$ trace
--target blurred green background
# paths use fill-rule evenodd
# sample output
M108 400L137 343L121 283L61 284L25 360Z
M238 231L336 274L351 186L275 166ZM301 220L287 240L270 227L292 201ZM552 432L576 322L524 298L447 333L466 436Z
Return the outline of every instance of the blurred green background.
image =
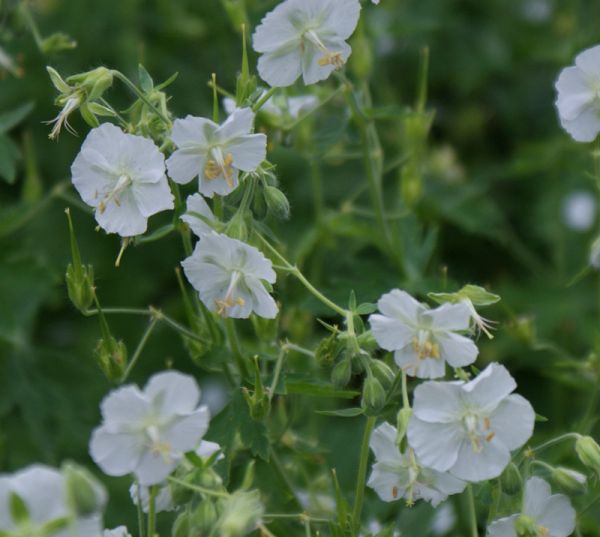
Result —
M480 339L481 365L492 360L504 362L519 382L519 390L548 421L537 424L538 441L567 431L596 432L600 303L600 275L590 272L567 288L568 282L585 267L598 222L585 231L570 229L563 218L565 198L576 190L598 195L586 172L593 170L592 147L573 142L560 128L554 106L554 79L579 51L598 42L599 2L578 0L381 0L380 7L365 3L363 17L373 66L369 74L387 164L414 154L421 190L415 194L397 166L385 174L386 204L402 232L407 259L413 268L409 278L401 277L370 243L373 221L361 196L349 210L348 194L365 182L357 155L357 138L342 102L335 99L293 133L277 135L270 155L292 207L291 220L274 225L291 253L326 294L345 304L352 288L361 302L373 302L390 287L403 287L418 295L477 282L502 296L502 302L482 313L499 322L495 340ZM86 451L89 433L99 422L98 403L111 387L94 363L93 349L100 333L96 318L84 318L70 305L62 279L70 256L64 208L70 205L84 260L94 265L99 295L104 306L158 306L183 320L174 269L184 254L175 237L127 250L121 269L112 267L120 246L117 238L95 231L93 217L69 200L69 168L88 129L76 113L71 122L79 137L63 132L58 143L48 140L48 121L58 113L45 65L67 76L102 65L120 70L135 80L140 61L158 82L179 71L179 77L169 90L173 115L210 115L212 98L207 82L214 71L221 86L234 91L242 44L237 25L244 6L251 27L277 2L230 0L37 0L27 3L43 37L61 30L77 41L77 48L47 55L40 51L27 24L15 14L16 0L0 0L0 48L13 58L21 76L3 70L0 82L0 115L32 102L33 110L5 134L0 151L0 241L0 471L11 471L35 461L56 464L70 458L93 466ZM296 407L291 428L307 445L281 446L283 464L300 459L306 468L289 467L299 487L329 490L322 463L336 467L342 484L351 493L362 425L356 421L317 416L311 411L336 402L289 398ZM313 317L329 315L294 282L285 280L276 289L284 310L280 335L312 349L325 333ZM209 375L191 361L178 335L159 325L132 377L142 384L150 374L168 365L193 373L205 383ZM417 92L420 50L430 47L428 108L436 112L428 142L415 154L406 118ZM390 520L399 515L411 535L426 535L431 511L427 506L409 510L383 504L369 491L366 516ZM107 517L107 526L135 518L127 498L127 479L104 479L113 495ZM133 349L146 325L144 318L112 317L111 329ZM270 511L277 511L279 483L265 462L257 468ZM311 176L321 174L327 210L316 225ZM365 76L369 51L361 44L348 70ZM131 100L125 89L116 84L107 97L123 109ZM552 453L551 461L577 465L566 448ZM295 355L291 367L318 374L316 366ZM600 535L593 525L593 512L584 535Z

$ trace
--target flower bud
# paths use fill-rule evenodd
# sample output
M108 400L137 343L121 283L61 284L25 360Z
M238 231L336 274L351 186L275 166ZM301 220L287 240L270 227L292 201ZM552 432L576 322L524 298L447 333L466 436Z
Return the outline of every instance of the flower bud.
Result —
M125 345L122 341L118 341L111 335L101 337L98 343L95 352L97 362L103 372L108 379L115 382L121 380L127 365L127 350Z
M395 379L395 375L393 371L386 363L381 360L371 360L370 364L372 372L375 376L385 388L390 388Z
M62 469L65 480L66 492L70 504L73 508L77 516L85 517L103 511L107 498L106 492L100 482L86 469L71 463L66 463Z
M534 519L526 515L520 514L515 523L515 528L516 532L519 537L539 537L538 527Z
M587 479L585 475L574 470L563 467L555 467L552 472L552 478L556 484L566 492L573 495L580 494L585 494L587 491Z
M399 446L406 435L409 422L412 415L412 410L410 407L406 407L399 410L397 417L397 433L396 442Z
M218 523L220 528L219 537L241 537L256 528L259 523L264 512L263 506L260 500L260 495L258 490L254 490L247 492L237 491L224 501L222 513Z
M190 522L191 515L188 511L184 511L177 517L173 525L171 532L172 537L191 537L191 533Z
M337 335L334 333L329 336L321 340L315 350L315 356L318 363L323 367L327 367L332 365L340 351L339 343L337 339Z
M245 216L244 211L238 210L234 215L227 225L226 234L231 238L239 240L243 242L246 241L248 234L248 229Z
M270 213L271 213L278 218L283 219L288 219L290 215L290 207L288 199L283 192L276 187L268 185L265 185L264 190L264 196L267 207Z
M384 405L386 398L386 394L384 389L380 382L372 375L368 375L363 386L363 391L361 405L367 413L371 413L375 414L379 412Z
M600 447L592 437L588 436L580 436L577 440L575 446L576 453L583 464L594 471L600 476Z
M503 492L508 495L512 496L517 494L522 490L523 484L522 478L517 466L511 462L506 468L500 477L500 484Z
M81 261L79 250L70 215L69 208L66 212L68 220L71 246L72 262L68 265L65 278L67 286L68 296L77 309L85 313L92 304L94 299L94 278L92 265L83 265Z
M65 50L76 48L77 42L63 32L56 32L41 41L40 46L41 51L45 54L53 54Z
M113 75L111 71L104 67L98 67L98 68L82 73L71 76L67 78L67 83L77 87L84 91L87 100L91 101L100 98L105 91L112 86L113 80Z
M331 380L333 384L336 388L343 388L348 385L352 374L352 364L350 359L343 357L334 367L331 374Z
M194 537L203 533L198 533L199 530L210 530L216 523L218 516L217 510L214 502L210 499L206 499L200 503L190 517L190 521L192 533L191 532L190 537Z

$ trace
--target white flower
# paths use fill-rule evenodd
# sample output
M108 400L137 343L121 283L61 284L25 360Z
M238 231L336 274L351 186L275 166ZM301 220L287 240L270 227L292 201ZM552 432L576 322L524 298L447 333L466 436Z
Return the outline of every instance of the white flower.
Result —
M95 208L95 217L101 227L108 233L117 233L124 237L139 235L146 231L148 217L161 211L174 208L173 199L165 174L164 156L152 141L143 137L124 133L120 128L106 122L99 127L92 129L86 138L71 168L73 183L85 203Z
M186 212L180 219L187 223L192 231L198 236L209 233L213 230L210 223L216 223L217 221L212 211L205 200L199 193L188 196L186 203Z
M407 453L402 453L396 444L397 434L397 429L386 422L375 429L370 440L370 446L375 455L376 459L367 485L375 490L383 501L389 502L404 498L408 506L412 505L416 500L423 499L430 502L434 507L446 499L448 495L463 492L466 483L447 473L440 472L423 467L417 461L410 448Z
M304 83L308 85L328 78L331 73L345 64L351 52L351 48L346 42L356 27L360 12L360 0L286 0L265 16L253 35L253 48L261 54L258 63L259 76L273 87L282 87L291 85L302 75Z
M131 537L130 533L129 533L127 528L124 526L119 526L117 527L109 530L109 529L104 530L104 534L103 537Z
M587 231L593 226L596 216L596 208L597 206L595 198L587 191L576 191L568 195L563 202L563 220L568 227L576 231Z
M74 534L89 537L101 537L102 533L100 513L91 514L85 517L76 517L69 504L66 484L63 474L54 468L36 464L28 467L11 475L0 475L0 533L7 532L14 532L20 536L25 529L28 535L37 533L45 524L65 518L65 524L49 534L44 533L44 537L68 537ZM17 496L25 505L29 520L20 522L12 519L11 506L13 494ZM101 489L95 491L99 509L103 508L106 501L106 492Z
M446 502L437 508L431 520L431 535L440 536L448 535L450 532L456 525L458 517L454 505L450 502Z
M193 254L182 262L186 277L198 292L200 298L207 308L225 317L246 318L253 312L262 317L273 318L277 315L278 307L262 282L275 283L276 277L271 262L257 249L238 240L216 233L204 236L196 245Z
M253 172L266 157L266 148L267 140L265 134L252 134L254 115L250 108L237 109L221 126L208 119L188 115L187 118L175 120L172 131L171 138L178 148L167 160L168 175L177 183L186 184L197 176L199 180L199 193L211 198L215 194L223 196L233 191L238 185L239 172Z
M307 113L318 106L319 100L316 96L310 95L305 95L288 97L284 95L275 95L267 100L259 110L279 119L284 119L288 118L294 120L298 119L302 114ZM228 114L232 114L236 109L236 103L234 99L230 98L224 98L223 103L224 109ZM261 97L267 92L264 90Z
M445 375L445 362L454 367L463 367L474 362L478 354L478 349L472 340L455 332L469 329L471 313L465 304L445 304L432 310L417 301L404 291L395 289L381 297L378 302L379 314L371 315L369 319L373 335L381 348L395 352L395 361L408 375L423 378L437 378Z
M496 520L488 527L487 537L518 537L517 528L530 530L528 534L544 537L568 537L575 529L576 514L567 496L560 494L552 495L550 486L542 478L532 477L526 481L521 515L517 514Z
M467 481L476 482L498 477L510 461L510 451L520 448L530 437L534 428L535 413L529 402L519 395L511 394L516 387L515 381L502 365L492 363L471 382L426 382L415 388L413 412L408 428L408 442L423 465L441 471L448 471L457 477Z
M206 406L198 406L200 392L194 378L174 371L168 371L154 375L142 391L132 384L112 391L103 401L101 406L103 424L94 431L90 443L90 453L93 459L107 475L117 476L135 473L141 485L152 485L160 483L176 468L185 453L197 448L208 427L209 412Z
M555 85L558 94L556 103L562 127L578 142L589 142L594 140L600 130L600 44L582 52L575 58L575 66L571 66L562 70Z

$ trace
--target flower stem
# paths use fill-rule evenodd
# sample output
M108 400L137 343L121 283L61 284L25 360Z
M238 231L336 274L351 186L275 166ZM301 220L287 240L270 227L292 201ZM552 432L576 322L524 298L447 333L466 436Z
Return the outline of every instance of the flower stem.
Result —
M157 486L151 486L149 492L148 522L148 530L147 537L155 537L156 511L156 502Z
M408 397L407 375L405 370L403 369L401 370L402 378L402 394L403 408L410 408L410 405Z
M264 94L253 106L252 108L253 112L255 112L259 111L262 106L270 99L277 90L279 88L273 87L266 92Z
M360 454L359 465L357 477L355 497L354 507L352 517L352 533L353 537L359 536L360 528L360 523L362 511L366 479L370 437L376 421L376 416L368 416L363 435Z
M477 518L474 497L472 487L469 483L467 486L467 494L468 508L469 512L468 514L470 523L471 533L471 537L479 537L478 531Z
M229 498L229 494L227 492L223 492L209 489L201 486L185 482L174 477L168 477L168 481L198 493L202 494L206 496L211 496L221 498Z
M143 350L148 339L159 319L157 317L153 317L150 322L139 343L129 363L120 380L120 383L124 383L135 366L140 357Z

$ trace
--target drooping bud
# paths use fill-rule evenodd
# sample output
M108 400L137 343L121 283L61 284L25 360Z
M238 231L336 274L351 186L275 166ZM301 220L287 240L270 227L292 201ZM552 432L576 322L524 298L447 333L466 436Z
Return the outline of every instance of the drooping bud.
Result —
M377 378L370 373L365 380L363 387L363 391L361 405L365 410L367 414L377 414L385 404L386 396L385 390Z
M113 80L113 75L111 71L104 67L98 67L98 68L82 73L70 76L66 80L68 84L78 87L85 92L86 100L92 101L101 97L106 90L112 86Z
M557 467L553 469L551 476L555 483L566 492L573 495L584 494L587 492L587 479L585 475L581 473L571 469L563 467Z
M511 462L500 476L500 484L503 492L508 495L512 496L518 494L522 490L523 484L522 478L517 466Z
M590 436L579 436L575 444L575 450L581 462L587 467L594 471L600 478L600 447L596 441Z
M333 384L336 388L343 388L348 385L352 374L352 365L351 360L346 357L344 357L335 365L332 371L331 376L331 380Z
M117 382L122 378L127 366L127 350L125 344L121 341L117 341L112 335L108 324L98 301L96 300L102 336L98 342L95 351L96 359L101 369L107 378L113 382Z
M77 309L83 312L87 312L94 300L94 284L93 265L82 265L79 249L72 222L69 208L65 210L67 216L69 229L71 246L72 262L68 265L66 273L66 280L68 295L70 299Z
M333 364L340 351L340 346L335 333L332 333L331 335L321 340L315 350L315 356L318 363L323 367L327 367Z
M384 388L389 389L394 381L395 379L395 375L392 369L386 363L381 360L372 360L369 362L373 374L380 382Z
M396 444L400 445L405 436L407 431L409 422L412 415L412 409L409 407L402 407L398 413L397 418L397 431Z
M288 219L290 215L290 205L288 200L284 193L275 186L265 185L264 190L264 196L267 207L271 214L281 219Z
M71 463L66 463L62 469L65 480L66 492L69 502L77 516L85 517L102 511L106 503L107 495L101 483L86 469Z

